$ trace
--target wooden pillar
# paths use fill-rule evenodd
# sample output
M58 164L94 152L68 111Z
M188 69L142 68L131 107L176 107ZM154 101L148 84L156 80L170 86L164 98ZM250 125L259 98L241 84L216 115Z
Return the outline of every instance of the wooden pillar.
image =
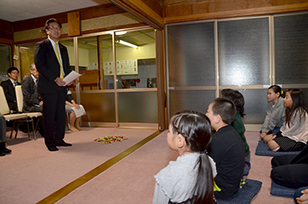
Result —
M164 44L164 30L156 30L155 33L156 33L155 38L156 36L156 51L157 81L157 92L158 112L158 122L159 130L162 131L168 128L167 119L166 95L166 75L165 71Z

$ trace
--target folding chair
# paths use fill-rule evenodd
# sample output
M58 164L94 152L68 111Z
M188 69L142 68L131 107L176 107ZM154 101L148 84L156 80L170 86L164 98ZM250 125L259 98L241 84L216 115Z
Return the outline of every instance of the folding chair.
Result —
M42 115L42 113L40 112L29 112L25 113L22 114L26 114L28 117L27 121L26 119L28 130L28 134L30 134L30 132L28 122L32 123L33 135L33 137L36 141L36 130L37 130L40 118ZM18 111L19 112L21 113L23 109L23 96L22 89L21 85L17 85L16 87L15 85L16 99L17 103ZM37 123L38 124L34 125L34 121L33 118L37 118Z
M3 88L4 87L0 86L0 112L4 117L7 122L12 121L13 121L13 125L12 130L10 136L11 139L14 130L17 132L15 134L15 138L17 137L19 125L20 120L28 119L26 118L29 117L25 114L10 114L10 110L4 93ZM15 130L15 123L18 122L18 125L16 130ZM29 137L30 140L30 135L28 135Z

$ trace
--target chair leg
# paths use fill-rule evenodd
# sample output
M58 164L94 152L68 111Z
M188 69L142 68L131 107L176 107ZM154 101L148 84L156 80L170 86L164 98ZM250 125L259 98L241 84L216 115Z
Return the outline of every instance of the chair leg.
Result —
M28 135L29 140L31 140L30 131L29 122L31 121L26 120L27 123Z
M16 121L13 121L12 130L11 129L10 139L12 139L13 132L15 128L15 125ZM16 135L15 136L16 138Z
M42 118L38 117L37 120L36 126L35 129L35 133L37 131L40 119Z
M20 121L18 121L16 130L15 131L15 140L17 137L18 131L19 129ZM13 126L14 126L14 125L13 124Z
M36 140L36 132L34 124L34 120L32 118L32 122L33 134L33 139Z

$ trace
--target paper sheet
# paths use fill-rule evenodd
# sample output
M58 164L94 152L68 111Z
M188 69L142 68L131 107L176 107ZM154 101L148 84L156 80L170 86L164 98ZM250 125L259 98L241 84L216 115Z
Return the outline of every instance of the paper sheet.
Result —
M73 107L72 108L75 113L76 117L77 118L86 114L84 107L81 105L80 104L80 109L75 109L77 108Z
M83 75L84 74L80 74L74 71L72 71L66 76L65 77L63 80L65 82L66 82L65 86L73 81L79 77Z

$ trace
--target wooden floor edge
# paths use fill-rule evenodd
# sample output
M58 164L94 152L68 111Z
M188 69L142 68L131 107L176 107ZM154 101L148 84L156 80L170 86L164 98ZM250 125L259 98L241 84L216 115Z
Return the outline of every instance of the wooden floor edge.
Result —
M67 195L74 190L87 182L98 175L112 166L145 144L153 139L161 133L163 132L161 131L156 131L156 132L145 138L131 147L125 150L119 154L103 163L82 176L73 181L55 192L38 202L36 203L39 204L54 203Z

